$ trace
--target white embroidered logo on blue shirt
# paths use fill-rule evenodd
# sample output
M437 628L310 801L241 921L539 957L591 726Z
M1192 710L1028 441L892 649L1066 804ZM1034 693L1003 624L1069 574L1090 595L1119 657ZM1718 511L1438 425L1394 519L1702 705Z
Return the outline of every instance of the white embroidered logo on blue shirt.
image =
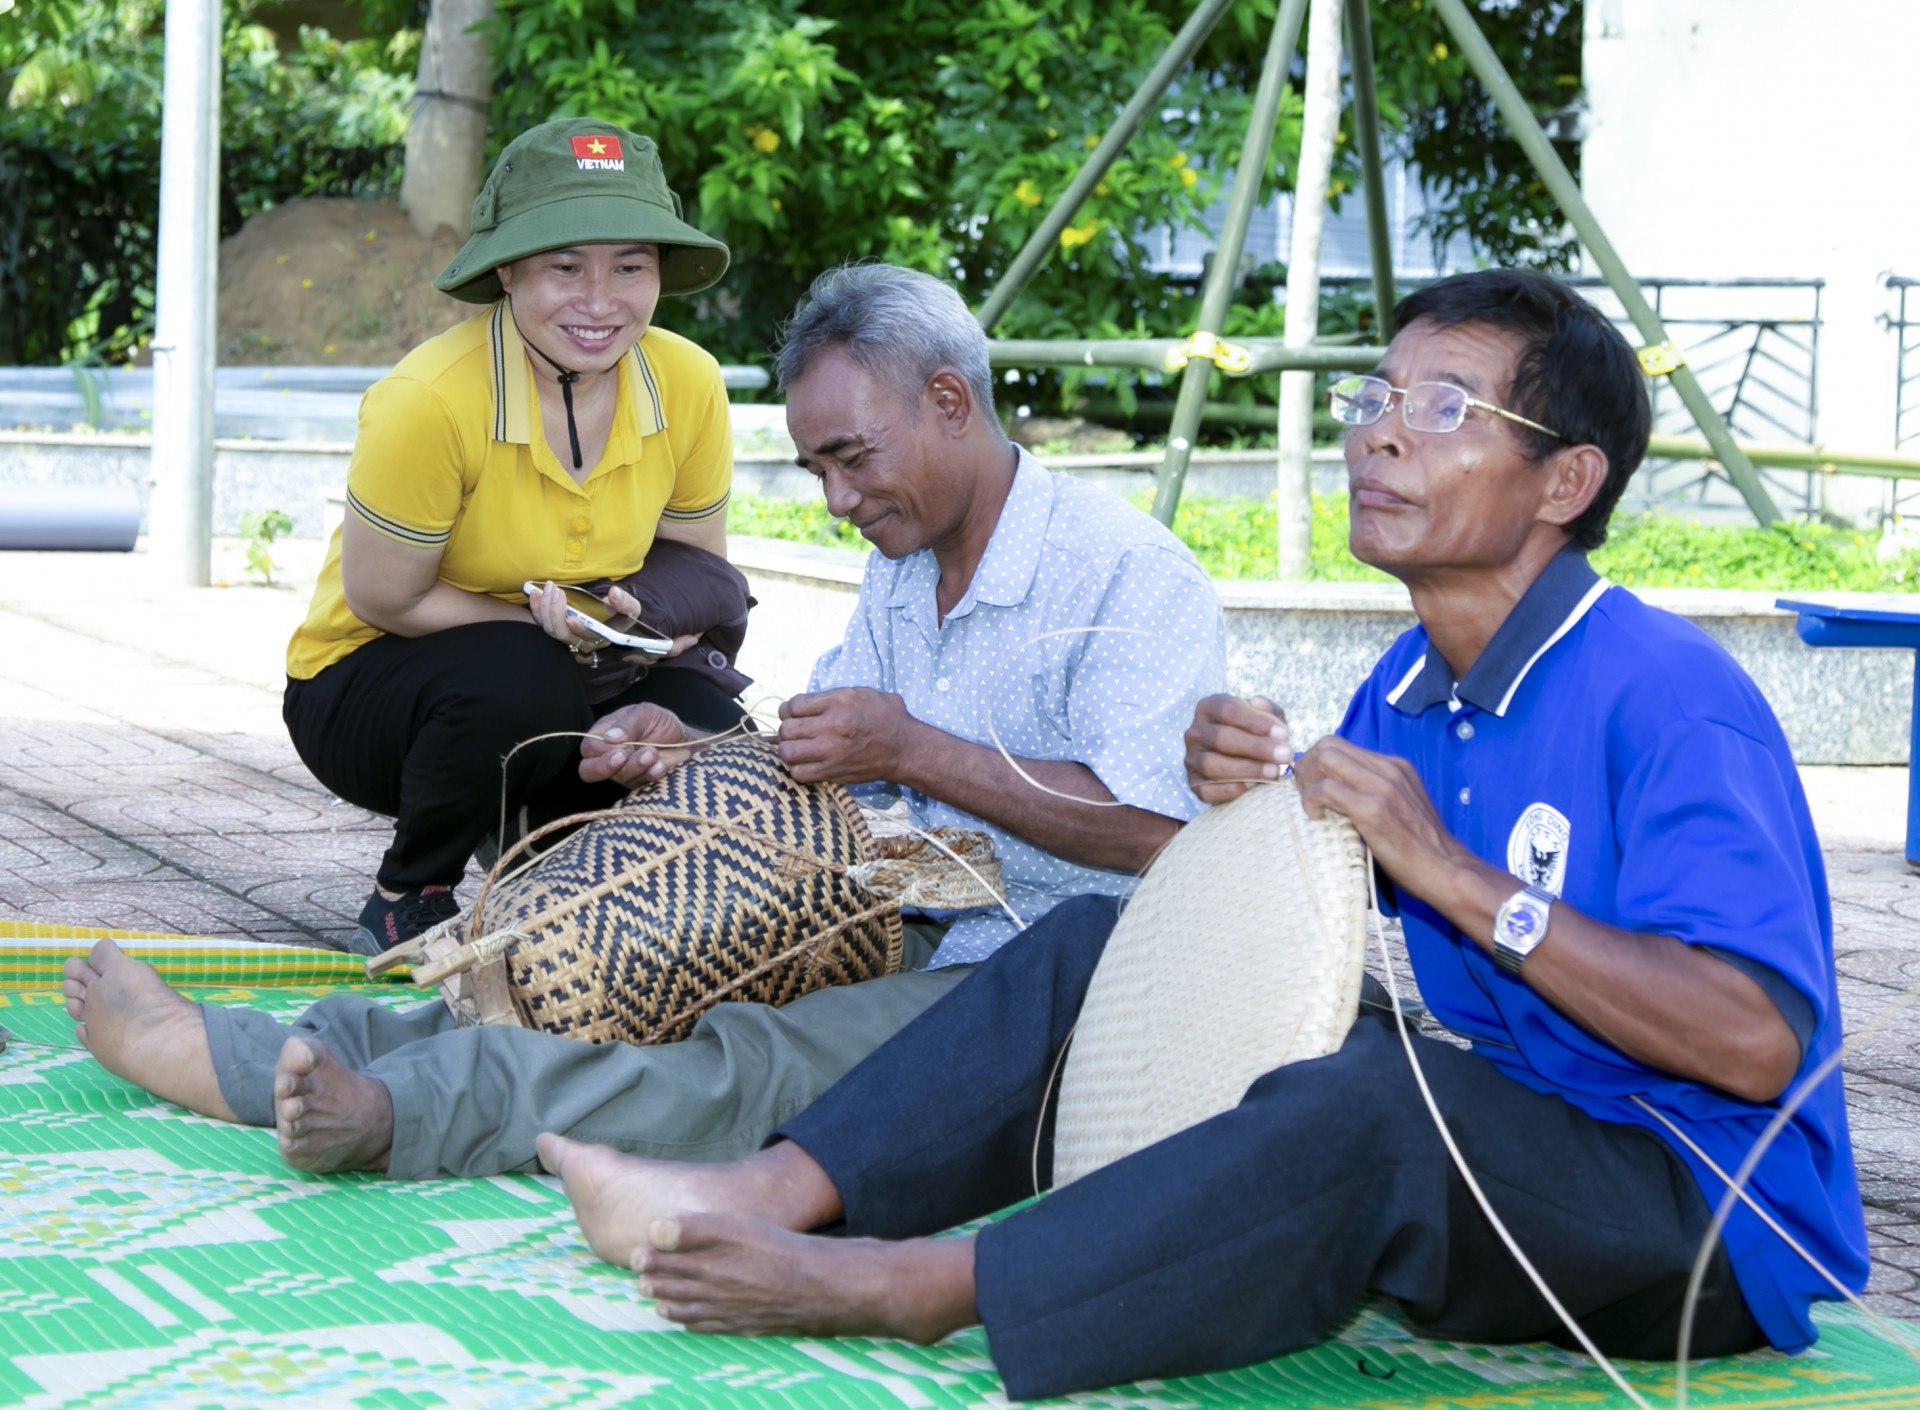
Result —
M1507 850L1508 870L1529 884L1558 897L1564 884L1571 825L1565 816L1549 804L1537 801L1526 808L1510 833Z

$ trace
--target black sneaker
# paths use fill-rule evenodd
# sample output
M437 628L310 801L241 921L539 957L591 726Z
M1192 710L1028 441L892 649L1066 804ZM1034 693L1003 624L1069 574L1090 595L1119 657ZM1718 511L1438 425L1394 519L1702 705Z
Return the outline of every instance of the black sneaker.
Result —
M376 887L359 916L359 927L346 942L348 950L369 957L377 957L386 951L457 915L460 909L450 886L432 885L403 893L399 900L388 900Z

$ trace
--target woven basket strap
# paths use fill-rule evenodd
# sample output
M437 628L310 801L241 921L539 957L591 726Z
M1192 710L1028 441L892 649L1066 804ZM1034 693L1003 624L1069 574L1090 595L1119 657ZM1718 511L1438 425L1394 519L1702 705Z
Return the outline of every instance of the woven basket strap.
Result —
M668 1032L687 1019L701 1014L732 993L804 951L810 950L817 955L831 940L850 927L898 911L897 903L884 902L837 922L815 935L805 938L732 980L712 990L700 1000L656 1024L649 1035L640 1041L640 1045L652 1045L662 1041L658 1035Z

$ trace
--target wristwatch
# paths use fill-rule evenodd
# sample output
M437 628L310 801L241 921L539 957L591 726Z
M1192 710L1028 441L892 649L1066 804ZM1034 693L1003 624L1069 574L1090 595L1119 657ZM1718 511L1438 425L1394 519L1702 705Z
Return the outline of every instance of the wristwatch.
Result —
M1557 898L1553 894L1530 884L1510 897L1497 912L1493 929L1493 960L1508 973L1518 974L1525 960L1547 935L1550 918L1550 908Z

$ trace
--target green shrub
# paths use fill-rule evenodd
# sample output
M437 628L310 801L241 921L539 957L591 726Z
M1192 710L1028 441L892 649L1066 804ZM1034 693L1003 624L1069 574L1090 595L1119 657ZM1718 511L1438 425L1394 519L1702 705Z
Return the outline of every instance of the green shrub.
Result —
M1592 555L1593 566L1619 584L1634 587L1695 587L1789 592L1815 590L1920 591L1920 561L1909 555L1884 564L1876 558L1878 534L1786 521L1770 529L1738 525L1708 526L1668 516L1636 515L1616 517L1607 544ZM1276 563L1277 514L1273 499L1187 497L1177 510L1174 528L1211 576L1221 579L1272 579ZM861 549L866 543L846 522L829 517L822 499L784 500L736 494L729 508L729 532ZM1386 575L1355 560L1347 550L1348 518L1345 495L1316 496L1314 506L1311 577L1320 581L1389 581ZM1131 496L1137 507L1147 508L1151 495Z

